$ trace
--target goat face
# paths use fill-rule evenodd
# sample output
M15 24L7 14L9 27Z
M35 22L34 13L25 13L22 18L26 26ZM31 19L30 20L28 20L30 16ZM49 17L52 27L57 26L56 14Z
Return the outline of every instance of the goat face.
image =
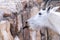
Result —
M47 12L48 14L47 10L40 9L42 10L38 11L40 12L38 13L29 19L27 21L30 27L30 28L34 28L32 29L37 28L39 29L39 26L41 28L47 25L44 24L48 24L47 15L48 15Z
M50 13L51 15L52 10L54 12L55 11L60 7L55 7L51 9L49 8L47 8L43 10L42 8L39 12L40 13L38 13L34 16L27 20L28 23L30 27L31 28L35 30L35 29L40 30L42 28L49 27L50 25L48 18Z

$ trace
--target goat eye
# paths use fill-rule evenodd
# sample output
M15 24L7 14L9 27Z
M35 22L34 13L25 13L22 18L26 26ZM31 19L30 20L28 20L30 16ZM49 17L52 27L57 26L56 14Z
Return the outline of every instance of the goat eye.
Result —
M39 15L42 15L40 12Z

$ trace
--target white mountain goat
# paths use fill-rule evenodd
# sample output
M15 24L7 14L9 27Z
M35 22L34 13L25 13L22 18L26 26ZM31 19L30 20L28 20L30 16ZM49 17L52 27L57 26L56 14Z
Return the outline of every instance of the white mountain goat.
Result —
M39 12L40 13L38 13L29 19L27 21L30 27L28 28L32 28L34 30L40 30L41 28L48 27L48 29L50 25L51 27L50 20L54 20L53 19L49 19L54 16L56 19L55 15L59 16L59 12L56 12L56 10L60 7L58 6L56 7L55 7L49 10L46 8L46 10L41 9ZM50 18L50 16L51 16L51 17Z
M60 21L59 23L60 17L59 19L60 15L59 16L60 12L56 12L56 11L59 7L60 6L54 7L51 9L50 8L50 7L45 9L41 9L38 13L29 19L28 18L27 22L30 27L28 28L33 30L33 32L31 32L31 36L32 40L36 40L36 30L38 30L38 31L43 28L47 28L46 27L54 31L59 34L60 34L60 26L59 28L60 24Z

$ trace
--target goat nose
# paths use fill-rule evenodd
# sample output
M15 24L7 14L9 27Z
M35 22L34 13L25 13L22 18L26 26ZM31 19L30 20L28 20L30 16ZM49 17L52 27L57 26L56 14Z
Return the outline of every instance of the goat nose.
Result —
M27 20L25 23L28 24Z
M28 26L28 21L26 21L25 24L25 26Z

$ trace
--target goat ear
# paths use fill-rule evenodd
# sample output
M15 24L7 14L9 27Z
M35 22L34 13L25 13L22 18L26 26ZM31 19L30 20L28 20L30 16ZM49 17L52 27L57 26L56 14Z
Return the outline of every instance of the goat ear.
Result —
M57 11L55 10L59 9L60 6L59 6L52 8L51 12L52 11Z

